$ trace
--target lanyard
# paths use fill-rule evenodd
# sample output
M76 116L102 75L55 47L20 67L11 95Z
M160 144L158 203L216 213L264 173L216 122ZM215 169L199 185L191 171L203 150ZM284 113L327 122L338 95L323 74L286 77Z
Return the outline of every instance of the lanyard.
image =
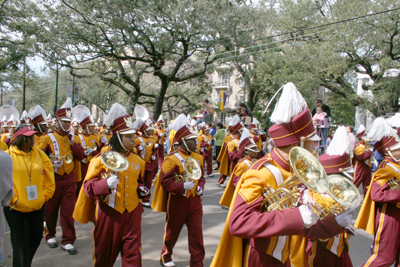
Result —
M29 180L31 186L32 185L31 182L32 166L33 165L32 162L32 154L33 150L31 150L30 155L30 172L25 161L24 155L22 155L23 160L29 176Z

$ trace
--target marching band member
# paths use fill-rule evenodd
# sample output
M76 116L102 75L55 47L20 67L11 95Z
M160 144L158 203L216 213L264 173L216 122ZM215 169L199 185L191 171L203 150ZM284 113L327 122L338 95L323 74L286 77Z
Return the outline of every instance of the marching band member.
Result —
M243 152L244 158L240 159L238 163L233 171L232 176L229 180L228 184L220 200L220 204L225 207L229 207L231 203L232 199L236 186L240 179L243 174L252 165L253 161L257 159L259 151L256 144L251 136L249 131L245 128L242 133L239 143L239 150Z
M257 147L259 151L258 159L261 158L262 143L266 141L267 139L267 135L259 130L258 125L261 123L255 118L253 118L252 124L249 125L249 127L250 133L254 140L257 145Z
M29 110L28 115L30 117L31 121L32 124L35 129L36 132L34 137L35 139L35 146L36 148L39 144L41 136L47 134L48 128L48 123L46 119L46 113L43 108L39 105L33 107Z
M209 127L206 123L201 129L203 133L197 138L200 150L200 154L202 154L203 158L203 162L206 162L207 168L207 174L209 177L213 177L212 172L213 171L212 164L212 148L211 143L212 137L209 133Z
M322 266L331 267L353 267L348 250L349 252L349 247L347 239L355 235L355 231L346 224L351 222L349 221L343 221L341 226L346 228L343 232L334 237L322 241L317 239L308 241L307 251L308 257L308 267L315 267ZM338 174L344 176L351 181L354 170L351 163L351 156L352 151L348 137L346 128L343 126L339 126L335 133L330 146L327 148L326 153L320 156L319 160L328 175L333 174ZM345 219L352 220L351 215ZM322 196L326 197L330 198L330 196ZM349 209L348 213L352 211Z
M89 110L86 106L78 105L72 110L74 118L83 132L76 134L79 138L79 145L81 145L84 151L84 158L80 162L80 173L76 173L76 179L77 185L76 194L76 198L78 197L82 183L86 175L90 161L98 154L99 154L100 148L98 137L94 134L95 130L94 122Z
M170 145L170 149L169 153L170 153L176 150L177 144L174 143L175 135L176 135L176 131L172 129L169 128L169 135L168 137ZM170 123L171 124L175 121L173 120L171 120Z
M60 224L62 228L62 237L61 248L66 251L71 255L78 253L73 245L76 239L74 223L72 216L75 203L76 185L76 181L73 161L69 162L66 155L71 156L79 161L84 158L84 152L82 146L79 145L79 137L68 135L72 117L72 101L70 97L67 100L56 113L56 123L54 132L50 133L41 137L41 141L37 147L38 149L42 150L48 155L52 154L50 160L52 160L55 176L56 189L52 198L46 202L45 209L46 232L45 236L47 244L50 248L57 248L57 242L55 236L59 209L60 207Z
M276 145L274 150L256 162L244 174L237 185L232 201L221 240L211 266L215 267L220 266L290 266L289 259L296 258L294 253L305 253L301 251L296 251L291 244L293 235L305 235L309 237L317 234L319 238L331 237L343 231L333 216L327 217L324 227L317 226L311 227L317 223L319 217L310 206L305 205L295 208L262 212L263 191L265 187L277 188L293 173L289 161L289 152L292 147L301 146L310 151L314 148L314 141L319 139L313 126L311 114L304 99L293 84L289 83L284 86L282 94L271 117L271 121L275 123L268 131L274 140Z
M139 122L139 130L142 135L137 137L135 143L138 153L145 162L145 167L144 184L147 188L151 189L152 182L154 178L158 171L157 150L159 146L157 138L154 134L154 129L151 120L149 119L145 122L140 119L135 120ZM151 207L150 201L151 193L149 192L143 199L142 206L149 208Z
M10 228L13 251L13 266L31 266L32 260L40 243L43 236L44 204L53 196L55 188L53 167L49 159L44 152L34 148L34 132L30 126L19 125L11 141L10 150L6 152L11 156L13 168L13 183L14 195L10 202L9 207L4 207L4 213Z
M205 183L203 167L203 159L201 155L195 152L197 135L192 132L190 125L188 125L186 117L182 114L168 127L177 131L174 140L179 143L179 147L177 151L171 153L165 158L161 168L160 180L156 180L156 190L158 193L154 197L152 207L157 211L166 211L166 220L165 231L161 256L161 264L164 266L175 266L172 257L173 249L176 243L183 225L186 224L188 231L190 259L190 267L204 266L204 258L205 252L203 243L202 224L202 214L203 216L201 197L203 193ZM182 181L175 181L175 175L188 176L194 166L188 166L187 170L189 173L184 171L184 162L190 157L198 163L200 170L194 170L201 173L198 180Z
M31 126L31 120L26 110L25 109L21 115L20 120L20 125Z
M399 163L400 157L400 139L395 130L386 122L384 118L380 117L375 120L372 125L367 134L367 138L372 141L376 141L374 148L380 153L385 155L384 159L375 173L369 186L362 206L354 227L363 229L374 236L372 254L368 260L363 266L365 267L376 266L390 266L400 258L400 240L396 237L400 236L400 194L399 185L396 180L400 178L400 167Z
M113 266L119 253L121 253L122 266L142 266L141 243L141 223L143 208L141 200L149 191L143 184L145 165L144 161L137 155L131 152L134 146L135 140L132 118L120 104L114 103L104 120L104 124L111 128L113 135L109 142L113 151L126 158L128 165L127 169L116 173L102 179L107 174L109 169L102 161L101 156L97 156L90 162L88 171L74 211L74 218L82 223L94 222L93 237L93 266Z
M354 149L354 153L353 164L355 170L354 177L354 183L357 188L362 182L363 186L363 195L365 195L367 191L367 188L371 182L372 175L371 168L371 157L373 153L373 148L368 148L365 140L361 138L365 135L365 127L361 124L356 134L359 140L357 144Z
M230 162L227 148L227 144L233 139L233 135L231 132L231 127L235 125L231 125L232 119L233 118L227 118L227 122L229 126L229 131L225 136L221 150L217 158L217 161L221 163L220 164L219 173L221 174L217 184L223 187L224 187L224 183L227 177L229 176L230 172Z
M232 120L231 132L233 136L233 138L227 145L227 149L230 163L229 172L231 174L236 166L238 160L242 158L244 154L240 151L239 146L239 142L241 135L241 133L244 128L242 124L238 115L235 115Z
M155 125L156 129L154 130L155 132L158 136L159 143L158 154L158 163L160 167L164 159L164 144L167 138L166 135L165 127L165 123L163 119L163 115L161 114L158 119Z
M1 141L5 142L9 147L9 143L16 128L17 127L20 116L18 110L14 107L9 105L5 105L0 107L0 117L2 117L2 133L3 131L0 141Z

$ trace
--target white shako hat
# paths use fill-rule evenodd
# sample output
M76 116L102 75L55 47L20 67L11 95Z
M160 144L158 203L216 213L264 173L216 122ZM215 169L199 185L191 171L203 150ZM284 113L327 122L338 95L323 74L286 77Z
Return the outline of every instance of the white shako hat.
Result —
M46 125L46 126L48 125L48 121L46 119L46 115L47 117L45 110L39 105L32 107L28 112L28 116L30 117L31 121L31 122L35 128L39 127L40 129L40 124ZM42 132L41 128L40 131Z
M358 139L362 139L360 138L365 135L366 131L366 130L365 126L361 124L357 130L356 135Z
M273 139L277 147L286 146L298 143L302 146L306 140L315 141L321 140L319 136L317 135L312 122L312 117L306 102L301 94L293 83L287 83L282 88L282 93L269 120L274 123L268 130L270 135Z
M197 134L193 131L192 127L188 124L187 118L184 114L180 114L169 126L169 129L177 131L176 132L174 139L174 144L175 142L179 143L183 141L183 143L185 139L190 139L197 138Z
M86 106L82 105L76 105L72 110L73 116L82 128L85 129L89 132L88 126L93 126L95 125L90 111Z
M345 126L339 126L335 132L334 136L332 140L325 153L319 157L319 161L324 168L327 174L343 173L348 177L347 173L352 173L355 171L352 167L351 160L351 156L353 152L351 148L346 128Z
M20 123L21 125L25 125L30 126L31 124L31 119L28 115L28 113L25 109L22 113L22 114L20 118Z
M240 131L243 131L241 130L245 128L244 127L238 115L234 115L234 116L229 122L229 127L230 131L234 134Z

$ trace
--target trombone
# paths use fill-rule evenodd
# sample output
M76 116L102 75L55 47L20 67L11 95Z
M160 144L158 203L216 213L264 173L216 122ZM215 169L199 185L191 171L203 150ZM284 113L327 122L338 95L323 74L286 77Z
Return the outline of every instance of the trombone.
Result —
M68 164L72 163L73 159L73 156L71 154L67 154L64 156L56 156L51 153L49 154L49 158L51 162L64 160L67 164Z

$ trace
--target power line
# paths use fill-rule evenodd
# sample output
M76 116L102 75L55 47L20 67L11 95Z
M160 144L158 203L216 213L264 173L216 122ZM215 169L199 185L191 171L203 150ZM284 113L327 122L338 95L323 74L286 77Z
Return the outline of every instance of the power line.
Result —
M283 48L293 46L299 44L303 44L307 42L303 41L302 42L285 45L272 48L263 50L260 50L236 56L229 57L225 58L221 58L221 60L231 59L249 55L255 54L257 53L269 51ZM371 26L362 28L360 29L340 33L331 35L329 36L317 38L320 39L326 39L334 37L340 35L355 32L361 30L372 28L374 27L392 23L400 21L400 19L390 22L384 23Z
M230 54L234 53L239 52L243 49L244 50L248 50L259 47L260 48L264 46L269 45L275 44L282 43L293 40L297 39L297 37L293 37L281 40L274 41L276 42L265 43L254 46L242 48L239 50L228 51L217 54L214 56L218 56L226 54ZM301 35L302 38L311 36L322 33L330 31L338 30L341 28L347 27L361 23L361 21L348 25L343 25L343 26L331 29L328 29L316 32L308 33L310 34ZM374 20L376 18L365 21L363 21L363 23Z
M383 11L370 14L368 14L347 19L329 23L315 26L301 29L299 30L286 32L278 34L260 38L248 41L230 45L225 47L230 47L244 44L266 39L271 38L279 37L280 36L290 34L307 30L315 29L317 28L329 26L354 20L367 17L378 15L394 11L400 10L400 7L396 8Z

